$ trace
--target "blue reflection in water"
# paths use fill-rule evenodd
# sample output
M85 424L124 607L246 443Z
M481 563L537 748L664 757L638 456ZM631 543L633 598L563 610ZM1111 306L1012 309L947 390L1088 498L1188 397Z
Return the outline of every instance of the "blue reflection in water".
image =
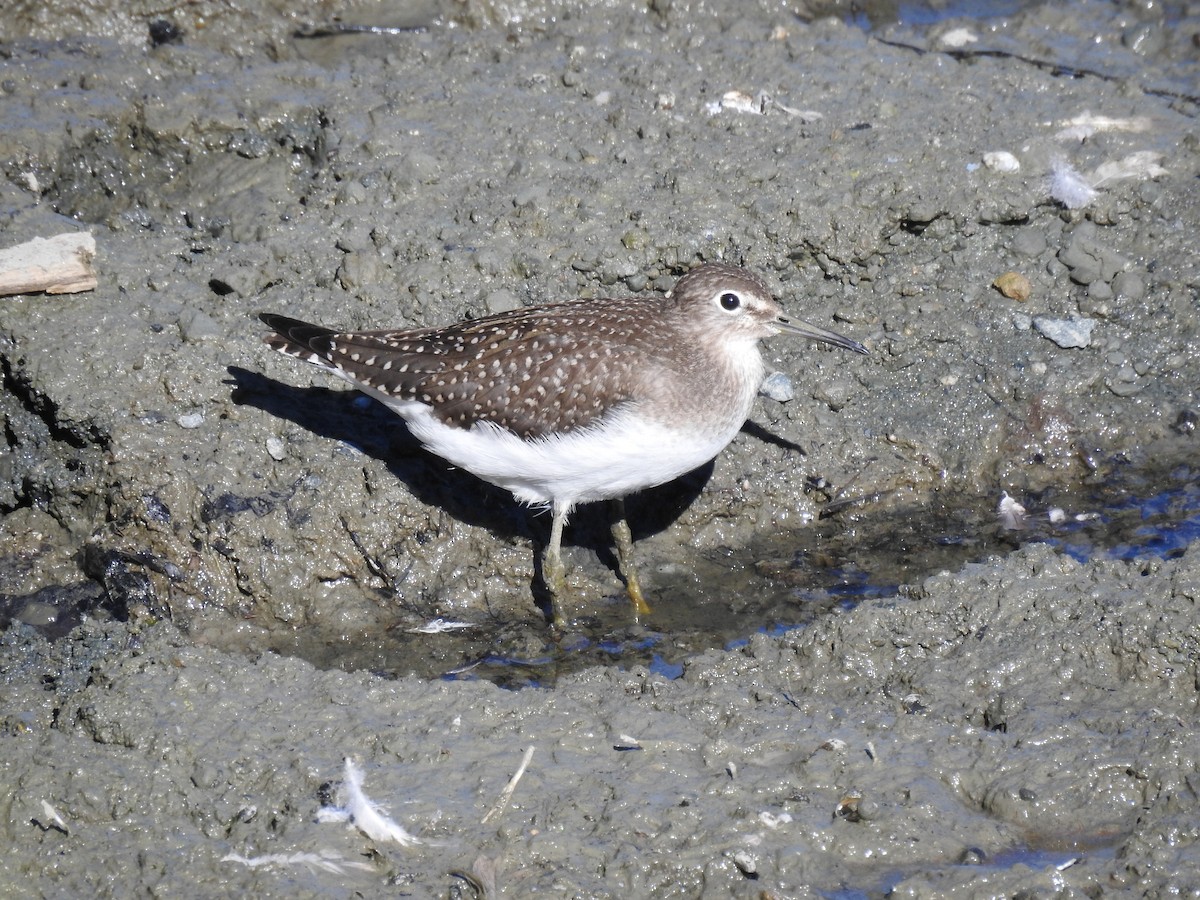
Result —
M1188 479L1187 483L1144 497L1128 495L1111 502L1107 508L1090 520L1065 522L1056 530L1073 535L1101 532L1097 539L1064 541L1054 537L1047 538L1048 543L1080 562L1096 558L1131 560L1141 557L1171 558L1182 553L1190 543L1200 540L1200 484L1193 480L1197 476L1190 469L1174 473L1179 480ZM1136 515L1145 525L1121 528L1122 520ZM1124 536L1103 547L1105 533L1111 539L1124 530Z
M1096 559L1132 560L1141 557L1169 558L1180 555L1190 543L1200 540L1200 470L1185 466L1170 473L1165 490L1153 490L1163 484L1107 484L1085 498L1073 493L1049 494L1053 502L1031 497L1025 530L998 532L989 514L958 520L958 526L942 532L946 522L909 521L910 529L871 546L855 560L844 557L837 566L815 566L807 551L797 551L793 565L804 585L790 591L788 603L757 608L762 617L756 622L754 608L737 621L746 631L731 639L714 629L712 646L722 644L727 651L746 647L753 633L778 636L803 627L815 616L832 610L852 608L865 600L896 597L901 583L916 583L934 571L974 562L990 554L1010 552L1017 544L1044 542L1081 563ZM486 677L503 684L495 670L509 670L511 687L542 686L539 673L554 682L552 671L573 657L575 667L608 657L619 665L642 663L654 674L671 680L682 676L689 653L666 641L670 634L640 632L636 636L595 638L584 635L558 647L555 656L523 659L494 655L445 678ZM1047 514L1054 502L1083 512L1052 523ZM930 546L949 550L935 560L921 555ZM1136 487L1153 491L1139 497Z

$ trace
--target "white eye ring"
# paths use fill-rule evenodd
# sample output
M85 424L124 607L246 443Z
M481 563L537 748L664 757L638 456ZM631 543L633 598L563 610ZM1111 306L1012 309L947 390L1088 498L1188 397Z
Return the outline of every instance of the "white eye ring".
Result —
M737 293L730 291L726 291L721 293L717 299L722 308L728 312L732 312L736 310L742 305L742 301L740 297Z

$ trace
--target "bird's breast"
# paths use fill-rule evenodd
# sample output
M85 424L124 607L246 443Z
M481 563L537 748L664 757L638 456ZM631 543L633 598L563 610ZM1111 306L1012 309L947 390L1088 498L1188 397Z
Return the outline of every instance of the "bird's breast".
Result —
M638 405L644 415L649 415L674 428L704 436L727 435L726 442L739 430L748 416L765 374L764 364L756 343L748 343L743 346L726 347L721 353L697 352L670 366L657 365L647 371Z

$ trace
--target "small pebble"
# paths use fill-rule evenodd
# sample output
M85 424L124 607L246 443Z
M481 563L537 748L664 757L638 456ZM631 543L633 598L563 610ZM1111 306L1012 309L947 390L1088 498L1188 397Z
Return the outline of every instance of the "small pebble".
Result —
M283 461L286 457L286 445L280 438L272 436L266 439L266 448L269 455L276 461Z
M1190 436L1194 434L1197 428L1197 424L1200 419L1195 412L1189 409L1183 409L1178 414L1174 422L1171 427L1174 432L1182 436Z
M1040 229L1029 227L1021 230L1014 239L1011 245L1012 252L1025 257L1036 257L1045 251L1048 245L1045 234Z
M958 27L950 30L941 35L938 42L945 47L955 49L964 47L970 44L978 42L979 38L972 30L966 27Z
M969 847L964 849L959 858L959 863L963 865L980 865L987 861L987 855L985 851L977 847Z
M202 413L197 412L179 416L176 421L179 426L185 429L195 429L201 427L204 422L204 417Z
M753 876L757 874L757 863L754 856L744 850L737 850L731 855L734 863L742 874L748 876Z
M741 113L758 115L762 114L761 104L757 103L754 97L744 91L732 90L726 92L722 97L719 104L719 109L727 109Z
M991 285L1007 298L1023 302L1027 301L1032 293L1032 284L1027 277L1017 272L1009 271L996 278Z
M984 165L990 170L1003 173L1010 173L1020 171L1020 163L1014 155L1006 151L987 152L983 156Z
M1083 348L1090 346L1092 333L1097 321L1093 319L1058 319L1046 317L1034 317L1032 321L1033 327L1044 336L1062 348Z
M1145 296L1146 288L1144 280L1137 274L1130 272L1122 272L1116 275L1112 283L1112 289L1117 296L1132 300L1140 300Z
M1112 287L1106 282L1102 280L1093 281L1088 287L1087 292L1088 299L1093 302L1105 302L1112 299L1114 295Z
M845 407L855 392L855 384L849 378L834 378L829 380L821 382L814 386L812 397L825 403L831 410L836 412Z
M759 391L768 398L780 402L790 402L795 396L793 383L787 374L780 372L775 372L765 379Z

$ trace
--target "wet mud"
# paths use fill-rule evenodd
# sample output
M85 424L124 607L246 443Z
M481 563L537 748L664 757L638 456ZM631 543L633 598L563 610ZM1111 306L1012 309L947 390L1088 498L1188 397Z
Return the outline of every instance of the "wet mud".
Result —
M973 7L928 20L857 19L833 5L571 4L195 4L17 4L0 22L0 246L82 229L97 239L95 292L0 298L0 783L5 784L0 892L15 896L93 895L732 896L1194 895L1200 885L1200 561L1195 544L1200 354L1198 19L1189 7L1093 2L1017 6L989 19ZM388 412L261 346L261 310L355 328L435 325L528 303L666 289L691 265L718 258L760 271L790 312L866 344L867 358L775 338L764 353L775 377L742 433L711 465L629 504L652 617L630 622L599 509L578 511L563 548L577 602L571 629L552 634L538 605L534 560L549 521L424 452ZM420 842L403 847L320 813L346 801L344 758L362 766L364 792ZM1116 517L1144 520L1099 537L1091 517L1051 523L1048 511ZM1029 511L1015 531L993 516L1003 491ZM430 633L435 621L469 623L466 632Z

